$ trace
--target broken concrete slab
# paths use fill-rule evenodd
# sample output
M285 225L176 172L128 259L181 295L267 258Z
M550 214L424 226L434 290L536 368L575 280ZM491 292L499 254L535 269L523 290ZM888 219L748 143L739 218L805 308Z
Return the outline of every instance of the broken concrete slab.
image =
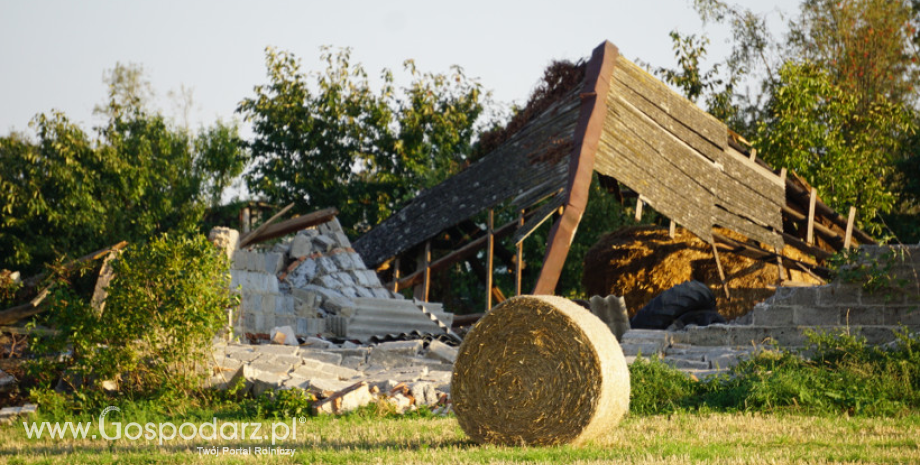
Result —
M17 380L11 375L1 370L0 371L0 393L9 392L15 390L17 384Z
M297 234L292 241L289 255L294 258L299 258L308 256L313 253L312 238L305 234Z
M327 398L317 402L313 406L314 414L339 414L354 410L367 405L374 401L374 397L370 392L368 388L368 384L364 382L359 382L349 387L339 391Z
M413 357L420 353L424 345L423 341L417 340L410 340L408 341L393 341L380 343L374 346L374 351L382 351Z
M278 327L274 327L270 333L272 342L278 344L295 346L299 346L299 342L293 329L289 326L282 326Z
M429 344L428 349L426 353L426 357L446 363L454 363L458 353L458 349L450 346L441 342L434 338Z

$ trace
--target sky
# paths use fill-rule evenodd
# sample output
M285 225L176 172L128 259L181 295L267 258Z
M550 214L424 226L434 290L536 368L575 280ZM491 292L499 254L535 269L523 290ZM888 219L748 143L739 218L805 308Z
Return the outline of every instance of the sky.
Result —
M394 0L378 1L204 1L0 0L0 136L15 131L28 131L28 122L37 114L57 109L88 130L102 122L91 110L107 98L102 74L119 62L141 64L156 93L155 107L178 121L182 113L167 93L184 87L192 90L193 106L188 122L192 128L207 126L219 118L227 121L241 118L233 112L241 99L254 95L253 86L266 83L265 48L270 45L293 53L301 59L305 70L320 70L320 46L352 47L352 60L362 63L369 75L377 76L384 67L399 71L405 59L414 59L420 71L447 72L451 65L460 65L468 76L478 78L499 105L523 104L545 68L554 59L576 60L587 57L604 39L613 42L628 59L639 59L654 66L675 66L669 31L709 35L711 58L718 59L728 54L727 27L716 24L702 25L688 0L525 1L467 0L456 2ZM781 30L784 20L779 12L794 13L798 8L795 0L737 2L741 5L768 14L769 21ZM397 86L409 83L397 73Z

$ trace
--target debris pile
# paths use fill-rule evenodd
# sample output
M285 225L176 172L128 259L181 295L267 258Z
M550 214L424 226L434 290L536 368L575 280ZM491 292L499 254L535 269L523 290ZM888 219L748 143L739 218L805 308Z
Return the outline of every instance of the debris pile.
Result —
M288 389L304 389L320 399L314 406L315 413L339 414L379 401L388 403L393 410L399 413L422 406L445 411L448 405L452 365L457 355L457 349L435 339L386 342L371 346L361 346L348 342L337 344L318 338L309 338L303 346L271 344L256 345L240 344L216 344L213 349L214 365L211 386L222 390L242 382L242 391L259 395L269 390Z
M366 342L374 336L415 331L423 333L440 334L447 332L452 321L452 314L445 312L440 304L406 300L400 295L384 288L375 272L366 267L360 255L355 252L336 218L315 227L303 230L287 240L265 248L248 247L233 253L231 286L241 288L241 306L234 325L238 334L251 334L254 339L269 340L273 328L290 326L299 338L322 335Z

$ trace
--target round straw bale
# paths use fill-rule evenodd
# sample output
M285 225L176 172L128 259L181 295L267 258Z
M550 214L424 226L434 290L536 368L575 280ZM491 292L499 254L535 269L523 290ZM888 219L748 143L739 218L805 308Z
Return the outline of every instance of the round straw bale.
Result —
M451 386L454 411L463 430L474 440L481 443L542 445L579 444L607 432L616 426L628 410L630 391L629 373L621 348L607 326L593 314L567 299L551 296L522 296L507 300L493 309L469 333L460 347L455 364Z

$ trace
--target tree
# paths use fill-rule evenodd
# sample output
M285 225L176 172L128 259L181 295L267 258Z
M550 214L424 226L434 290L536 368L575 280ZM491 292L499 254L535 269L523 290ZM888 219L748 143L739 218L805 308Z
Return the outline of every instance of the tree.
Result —
M918 3L881 0L805 0L801 7L801 15L790 22L790 33L784 44L774 39L767 29L764 16L717 0L696 0L696 6L703 20L729 23L733 38L732 52L723 64L734 80L736 71L760 70L761 92L755 99L731 93L717 94L713 89L715 70L700 74L695 56L705 52L704 43L693 43L693 39L674 38L682 72L672 72L672 82L691 91L694 84L725 105L710 105L710 110L752 141L758 152L776 167L788 167L805 176L833 208L844 211L851 205L858 206L862 225L876 234L882 232L880 215L893 211L900 192L908 193L909 182L895 182L911 178L902 171L913 164L905 161L918 145L911 142L917 126L916 105L917 53Z
M297 58L293 54L268 48L265 52L269 83L255 87L255 96L243 100L237 109L253 126L255 137L247 145L252 154L253 168L247 176L250 189L279 204L295 202L297 211L302 212L333 206L339 208L342 222L357 231L371 227L390 215L402 203L415 196L419 189L433 185L452 172L464 161L474 139L476 121L483 108L483 95L477 82L468 79L457 66L450 75L419 73L411 61L404 63L414 79L409 87L398 90L394 87L392 73L385 69L381 75L384 84L379 91L372 90L362 65L352 63L348 48L334 52L324 47L321 56L327 67L323 72L304 73Z
M123 240L142 241L161 232L194 229L203 217L205 195L217 199L229 178L239 173L245 160L239 147L235 126L220 123L199 135L195 144L187 131L174 127L162 115L148 111L149 86L138 67L118 65L107 75L108 101L96 110L108 118L92 137L59 112L37 115L31 124L36 132L36 142L21 133L0 138L0 212L0 267L35 272L61 255L78 256Z

